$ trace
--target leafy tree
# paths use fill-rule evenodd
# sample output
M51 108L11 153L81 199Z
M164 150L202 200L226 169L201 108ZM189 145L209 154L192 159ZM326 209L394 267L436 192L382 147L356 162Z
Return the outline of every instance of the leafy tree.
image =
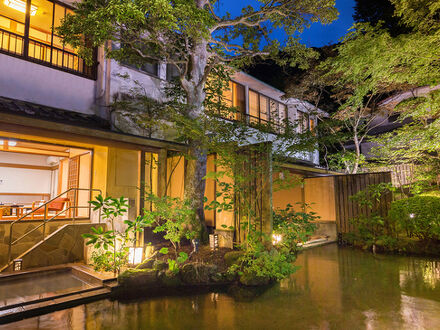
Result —
M134 1L114 0L86 0L76 4L75 15L68 15L57 32L66 42L79 49L79 53L90 61L93 47L104 45L109 39L116 47L107 47L106 52L107 57L140 65L152 59L169 62L179 73L178 82L182 90L183 116L188 121L198 123L204 112L204 102L207 97L205 86L211 71L220 63L227 63L233 66L248 63L257 55L276 57L281 48L290 56L279 59L292 65L301 64L303 59L311 56L305 46L301 45L295 37L306 26L318 21L328 23L335 19L337 14L333 0L259 0L251 4L244 5L240 3L241 13L237 15L226 13L220 16L215 10L216 0L138 0ZM201 140L189 135L186 141L190 147L187 155L188 163L185 176L185 199L190 200L198 220L203 224L203 213L204 177L206 173L206 149ZM282 28L289 37L283 48L279 41L270 38L272 30Z
M370 132L387 121L388 113L379 111L378 104L388 93L396 88L396 85L384 83L382 78L391 72L383 65L378 65L378 59L384 56L382 47L391 39L390 35L379 28L372 27L367 24L356 24L340 44L329 50L328 55L323 60L313 64L311 69L304 76L303 80L289 88L288 94L310 102L313 106L313 110L321 121L319 140L326 155L329 148L334 151L326 160L328 167L344 168L346 173L356 173L365 160L361 152L361 144L367 139ZM329 119L322 115L318 108L327 103L329 98L336 107ZM354 145L354 150L349 149L348 145Z
M372 25L377 25L378 23L382 23L384 27L393 35L397 35L403 33L408 32L410 28L403 26L403 25L395 14L395 8L393 3L389 0L356 0L354 8L355 12L353 16L355 22L360 23L369 23Z
M383 101L380 105L389 111L394 110L399 116L399 120L403 126L395 131L382 135L374 141L378 146L374 151L379 160L387 164L404 163L411 163L420 165L414 179L418 181L411 187L414 192L418 192L438 186L440 169L438 137L439 133L439 115L440 103L439 86L440 76L439 63L440 53L439 49L440 41L440 7L438 1L393 0L397 14L403 23L411 29L410 33L400 35L394 38L390 38L386 44L381 45L379 50L383 55L374 65L373 70L382 70L387 73L381 78L384 84L401 84L403 91Z

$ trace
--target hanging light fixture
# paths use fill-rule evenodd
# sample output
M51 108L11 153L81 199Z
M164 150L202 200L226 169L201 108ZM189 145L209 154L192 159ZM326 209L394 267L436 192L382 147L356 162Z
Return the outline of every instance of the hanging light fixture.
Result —
M26 2L21 0L4 0L4 4L9 7L18 11L23 12L21 13L26 13ZM38 7L34 5L31 5L30 11L30 15L33 16L35 16L38 9Z

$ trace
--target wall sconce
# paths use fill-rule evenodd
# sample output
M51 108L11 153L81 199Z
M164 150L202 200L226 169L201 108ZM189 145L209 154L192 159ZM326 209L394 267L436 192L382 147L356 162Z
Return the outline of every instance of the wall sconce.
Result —
M21 271L22 269L23 263L22 259L16 259L14 260L13 261L13 271Z
M136 265L141 263L143 258L143 247L130 247L129 250L128 263L131 265Z
M218 234L210 234L209 237L209 242L211 250L217 250L219 249L219 245Z

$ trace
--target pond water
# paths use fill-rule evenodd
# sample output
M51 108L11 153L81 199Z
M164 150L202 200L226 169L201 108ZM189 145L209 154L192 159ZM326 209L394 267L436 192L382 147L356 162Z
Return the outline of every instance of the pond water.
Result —
M292 277L272 287L251 301L240 301L225 293L210 293L179 296L149 298L127 302L104 300L2 326L0 329L214 329L416 329L440 329L440 259L377 255L347 248L339 248L335 245L328 245L304 251L295 263L301 267Z

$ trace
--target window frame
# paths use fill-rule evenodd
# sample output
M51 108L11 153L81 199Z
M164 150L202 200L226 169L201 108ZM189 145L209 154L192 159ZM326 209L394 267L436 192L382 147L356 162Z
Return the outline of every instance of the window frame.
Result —
M278 101L251 88L248 88L248 100L251 99L249 95L251 92L257 94L258 98L258 118L253 118L256 116L251 116L250 113L246 114L248 118L248 123L252 125L252 119L257 119L259 125L274 125L275 130L279 133L283 131L286 127L285 118L287 118L288 110L287 105ZM279 117L279 122L273 121L271 114L270 107L271 102L275 102L276 104L278 115L280 115L280 104L284 105L284 112L285 110L284 119L284 125ZM261 114L261 100L260 102L261 97L265 97L267 100L267 107L266 112L268 120L262 119ZM249 113L250 111L250 100L249 103Z
M53 25L50 29L51 33L51 40L50 44L46 44L34 39L30 38L29 33L31 27L30 24L31 15L28 9L32 2L31 0L26 0L26 10L24 23L24 31L23 35L18 34L0 28L0 38L2 41L5 36L11 38L11 36L21 40L22 44L21 51L16 51L0 48L0 53L4 54L38 64L61 71L83 77L88 79L97 80L97 50L94 48L93 55L93 62L92 66L86 65L85 61L76 54L70 51L53 46L53 41L55 34ZM52 63L53 50L62 52L63 62L65 57L72 56L78 58L78 62L82 60L82 70L76 70L63 66L59 66ZM50 62L34 58L29 53L29 42L37 43L41 47L47 47L50 51ZM56 0L45 0L53 4L52 25L53 21L55 5L58 5L62 7L66 10L75 10L72 6Z

